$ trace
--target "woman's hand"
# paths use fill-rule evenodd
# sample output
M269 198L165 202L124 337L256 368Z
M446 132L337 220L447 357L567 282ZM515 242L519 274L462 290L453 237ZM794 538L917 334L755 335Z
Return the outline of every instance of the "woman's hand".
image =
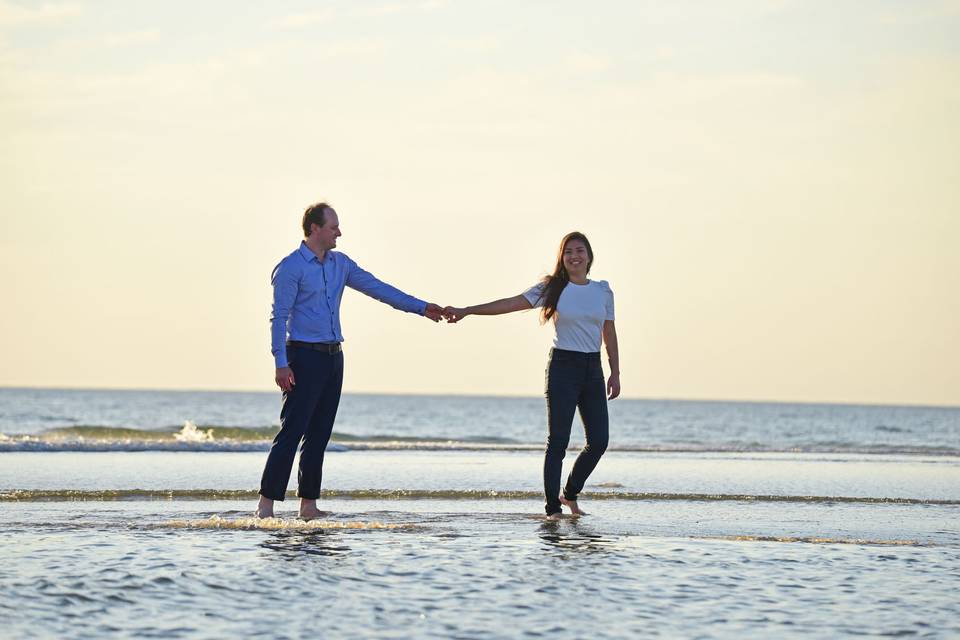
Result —
M462 319L468 315L466 308L457 308L448 306L443 309L442 316L449 323L455 323Z
M607 384L608 400L612 400L618 397L620 393L620 384L619 373L614 373L610 375Z

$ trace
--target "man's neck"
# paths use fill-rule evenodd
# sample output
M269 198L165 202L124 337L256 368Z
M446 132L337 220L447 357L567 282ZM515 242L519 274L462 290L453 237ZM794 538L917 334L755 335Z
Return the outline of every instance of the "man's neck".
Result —
M322 262L325 258L326 250L320 247L318 242L308 237L304 241L308 248L317 256L318 260Z

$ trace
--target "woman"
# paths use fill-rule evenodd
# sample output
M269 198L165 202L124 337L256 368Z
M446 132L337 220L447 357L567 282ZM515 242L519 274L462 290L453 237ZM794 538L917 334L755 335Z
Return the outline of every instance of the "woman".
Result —
M496 315L540 307L542 323L553 320L555 335L547 370L546 393L549 430L543 470L546 514L549 519L559 519L564 504L576 516L585 515L578 505L577 498L587 479L596 466L608 443L608 422L607 400L616 398L620 392L618 344L614 322L614 298L607 282L587 279L594 257L590 243L582 233L572 232L562 239L554 272L520 295L484 304L462 308L447 307L443 312L449 322L456 322L469 315ZM563 458L567 449L574 413L578 407L585 427L586 443L576 460L561 494L560 485ZM606 345L611 374L605 385L600 355L601 339Z

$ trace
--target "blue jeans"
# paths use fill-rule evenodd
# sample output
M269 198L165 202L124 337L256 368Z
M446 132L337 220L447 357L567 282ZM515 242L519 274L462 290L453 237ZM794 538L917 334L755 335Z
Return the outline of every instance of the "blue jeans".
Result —
M284 500L298 443L300 447L297 495L302 498L319 499L325 448L330 438L340 399L343 376L343 352L333 354L287 345L288 364L294 372L295 386L288 392L284 392L281 413L281 429L273 441L262 476L260 495L275 500Z
M584 425L586 441L569 474L562 493L567 500L576 500L587 479L597 465L608 444L609 428L605 380L599 352L587 353L562 350L554 348L551 352L546 375L546 393L548 425L549 429L543 471L546 515L562 512L559 499L562 464L568 445L575 410L579 410Z

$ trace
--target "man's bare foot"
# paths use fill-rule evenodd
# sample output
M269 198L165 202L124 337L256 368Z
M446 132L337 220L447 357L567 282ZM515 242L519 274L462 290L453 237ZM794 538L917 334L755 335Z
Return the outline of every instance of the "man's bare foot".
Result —
M273 507L274 501L261 495L255 513L255 518L273 518L274 514Z
M562 505L567 506L571 510L571 514L575 516L583 516L588 514L579 508L576 500L570 500L566 499L562 494L559 498Z
M544 516L547 521L558 521L562 519L563 518L563 514L558 512L559 513L555 513Z
M329 515L329 512L319 510L316 504L316 500L305 499L301 499L299 510L299 517L306 521L317 519L324 516Z

